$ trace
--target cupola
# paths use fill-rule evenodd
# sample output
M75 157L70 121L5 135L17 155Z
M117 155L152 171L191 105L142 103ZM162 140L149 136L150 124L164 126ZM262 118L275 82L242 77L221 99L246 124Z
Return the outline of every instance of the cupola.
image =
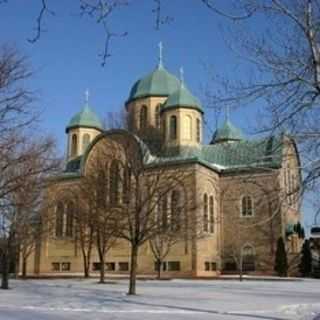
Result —
M85 105L82 110L73 116L70 121L66 128L66 132L68 135L68 145L67 149L68 160L73 159L83 154L90 143L96 136L102 132L103 126L100 120L93 110L89 106L88 100L89 98L89 93L87 89L86 94L86 98Z
M150 73L135 82L135 83L131 89L129 96L126 102L126 109L128 113L129 125L129 129L133 132L137 134L142 138L146 135L147 129L156 129L156 131L160 131L160 108L170 95L178 89L180 84L178 79L164 67L162 59L162 44L160 41L159 48L159 61L157 67Z
M202 120L203 110L200 101L186 88L183 77L183 70L181 67L180 72L181 79L179 86L168 98L162 107L161 110L162 125L164 136L166 146L191 146L200 145L202 141Z
M217 129L213 135L212 139L210 143L211 144L227 142L234 142L243 140L244 138L242 131L233 125L228 118L227 118L222 127Z

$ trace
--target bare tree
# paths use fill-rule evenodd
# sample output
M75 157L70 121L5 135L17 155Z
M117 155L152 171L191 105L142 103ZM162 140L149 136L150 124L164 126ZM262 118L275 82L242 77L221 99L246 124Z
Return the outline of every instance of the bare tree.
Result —
M154 211L154 217L156 225L154 236L149 240L150 248L155 259L155 263L157 268L157 276L159 280L161 277L161 269L164 261L173 249L175 245L184 245L186 251L189 242L199 240L205 237L206 235L203 231L203 221L202 217L195 214L197 207L191 194L188 194L187 189L189 183L185 180L183 186L175 186L165 197L164 195L161 204L157 199ZM168 209L168 200L170 200L170 205Z
M137 264L139 248L153 238L159 231L158 225L154 218L155 210L171 192L188 181L191 175L189 171L184 168L174 166L170 167L157 165L151 167L147 165L149 154L148 150L141 140L136 140L130 134L120 136L116 136L113 138L117 143L119 151L119 160L116 165L121 183L122 197L121 202L114 193L119 189L110 192L110 196L115 198L115 202L119 202L119 215L122 221L121 228L119 228L117 236L128 241L131 247L130 280L128 294L136 294L136 282Z
M118 152L116 144L110 143L101 143L89 162L85 175L82 177L78 196L82 199L83 205L79 212L80 216L84 210L85 214L85 222L82 216L78 221L85 224L77 226L82 229L79 235L81 241L84 260L89 268L92 241L94 241L99 256L100 266L100 282L105 283L105 272L106 256L111 247L115 244L118 232L122 225L121 212L118 207L118 191L120 181L114 181L115 177L114 173L118 174L118 168L112 167L115 162L113 162ZM86 246L87 248L87 253L84 252ZM112 191L114 187L116 190Z
M84 271L84 277L87 278L90 276L90 269L92 252L94 245L95 238L94 219L94 215L95 211L94 208L94 204L89 201L91 200L87 195L88 191L84 189L82 184L81 187L74 187L77 193L73 198L77 204L74 216L75 221L76 233L76 237L75 241L79 242L82 254Z
M247 75L242 79L234 81L225 77L214 78L216 88L218 83L222 84L218 90L209 94L210 107L215 108L228 104L234 107L241 105L253 106L258 105L261 110L257 124L257 132L271 133L287 131L296 139L302 159L301 166L305 177L303 186L304 190L318 190L319 184L319 110L318 106L320 90L319 81L320 61L319 26L320 16L318 0L296 0L292 1L280 0L268 1L242 0L234 2L230 12L213 1L203 1L214 13L224 16L229 23L230 32L226 33L226 39L232 51L244 62L242 71ZM256 18L260 21L259 32L256 32Z
M16 145L11 153L6 155L13 160L20 159L15 162L15 166L11 166L4 171L0 176L3 188L1 188L1 214L0 235L2 242L2 289L8 289L8 270L10 261L9 258L12 254L13 250L21 249L24 262L25 262L34 246L37 238L44 229L40 229L41 223L41 215L40 202L42 198L41 190L44 186L47 177L55 172L59 169L59 161L54 159L55 143L50 139L40 139L36 142L27 142L25 139L23 149L18 149Z
M20 55L15 49L1 46L0 51L0 233L2 257L2 288L8 288L8 271L11 256L14 249L17 245L18 236L22 237L23 233L18 234L22 225L35 218L35 214L40 196L35 189L31 190L33 185L39 188L44 185L44 179L58 168L59 164L54 154L55 144L53 138L36 136L34 130L37 113L32 106L33 97L31 92L24 85L26 81L31 75L26 58ZM25 191L30 192L28 198Z

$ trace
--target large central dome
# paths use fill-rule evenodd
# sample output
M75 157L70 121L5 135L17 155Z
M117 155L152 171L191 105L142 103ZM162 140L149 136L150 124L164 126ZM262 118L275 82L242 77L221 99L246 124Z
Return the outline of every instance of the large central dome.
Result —
M154 96L168 96L174 92L179 88L180 84L179 80L173 75L166 70L161 64L155 70L135 83L132 88L127 102L128 103L133 100L140 98Z

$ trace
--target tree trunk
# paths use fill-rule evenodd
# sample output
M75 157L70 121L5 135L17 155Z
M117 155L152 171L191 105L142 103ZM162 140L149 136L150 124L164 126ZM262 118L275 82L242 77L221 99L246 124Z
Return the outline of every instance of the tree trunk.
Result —
M138 250L138 246L136 245L132 245L131 248L131 258L130 275L129 288L128 295L135 295L136 293L136 280L137 266Z
M239 277L240 283L243 279L243 258L242 253L240 257L239 268Z
M85 262L84 269L84 276L85 278L89 278L90 276L90 262L88 260Z
M105 263L104 256L100 257L100 262L101 266L100 271L100 278L99 283L105 283Z
M2 257L2 276L1 285L1 289L9 289L9 257L7 252L3 252Z
M20 254L21 250L20 249L20 245L19 247L17 246L18 249L16 250L15 259L15 266L14 271L15 273L14 277L17 279L19 275L20 269Z
M84 278L89 278L90 276L90 257L84 253L83 252L83 257L84 273Z
M26 279L27 273L27 258L25 257L21 258L23 259L22 264L22 278L25 279Z
M157 279L160 280L161 278L161 267L162 261L158 260L157 261L157 270L158 274L157 275Z

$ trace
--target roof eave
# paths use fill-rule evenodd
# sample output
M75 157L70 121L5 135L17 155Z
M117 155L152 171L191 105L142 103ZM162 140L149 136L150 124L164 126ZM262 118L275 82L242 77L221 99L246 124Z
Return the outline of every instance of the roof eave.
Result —
M205 112L202 109L202 108L196 106L188 105L173 105L171 106L164 106L161 110L160 112L162 113L169 110L177 109L182 108L189 109L193 109L198 111L202 114Z
M155 97L167 97L170 95L166 94L143 94L132 98L128 98L125 103L125 107L127 108L128 104L136 100L146 98L153 97L157 98Z
M71 129L82 128L86 128L95 129L101 132L103 132L103 129L99 127L95 126L85 125L73 125L66 127L65 132L68 133Z

